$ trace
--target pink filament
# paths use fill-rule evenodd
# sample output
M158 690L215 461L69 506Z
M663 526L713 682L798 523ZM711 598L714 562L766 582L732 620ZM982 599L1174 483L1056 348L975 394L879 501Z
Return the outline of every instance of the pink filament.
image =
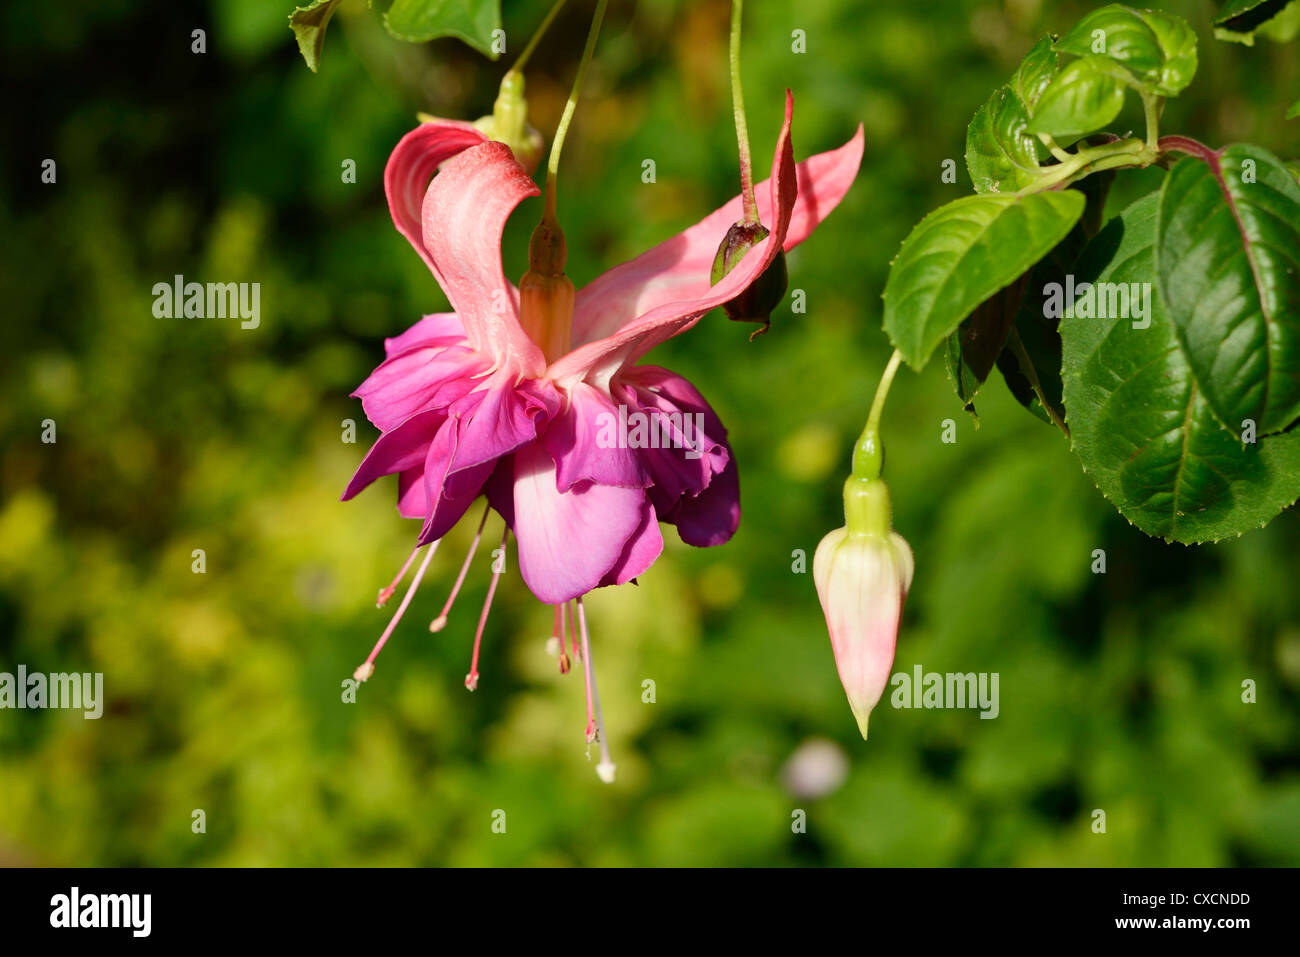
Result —
M484 511L472 543L449 595L440 614L430 625L430 630L437 631L443 627L464 582L469 568L478 548L489 512L491 506L485 505Z
M405 575L421 546L417 545L410 554L391 583L379 591L376 604L376 608L382 608L393 595Z
M441 540L437 540L430 545L410 585L401 602L362 667L372 670L375 659L386 643L404 614L414 595Z
M497 587L502 573L494 568L486 597L479 619L476 631L472 655L471 669L465 680L466 687L472 691L476 689L479 677L478 666L482 637ZM505 548L509 533L508 526L503 532L501 547L503 561Z

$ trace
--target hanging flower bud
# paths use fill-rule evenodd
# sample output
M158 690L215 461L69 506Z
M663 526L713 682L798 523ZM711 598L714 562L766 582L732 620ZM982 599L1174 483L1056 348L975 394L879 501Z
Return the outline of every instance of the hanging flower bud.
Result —
M530 175L535 171L540 162L544 149L544 141L541 133L527 123L527 101L524 94L524 79L522 74L511 70L506 73L502 80L492 114L475 121L474 126L491 139L504 143L510 148L516 159Z
M758 279L737 297L724 304L727 315L731 320L761 323L762 327L754 332L750 338L765 333L770 325L770 314L784 298L788 283L787 268L783 249L781 250ZM769 231L759 223L750 223L742 220L731 226L718 249L711 272L710 283L714 285L721 281L752 248L760 243L769 235Z
M831 639L837 670L864 740L867 736L869 716L888 684L903 605L913 577L914 563L908 542L891 529L889 490L883 480L849 477L844 488L846 526L832 531L823 538L815 554L813 575Z

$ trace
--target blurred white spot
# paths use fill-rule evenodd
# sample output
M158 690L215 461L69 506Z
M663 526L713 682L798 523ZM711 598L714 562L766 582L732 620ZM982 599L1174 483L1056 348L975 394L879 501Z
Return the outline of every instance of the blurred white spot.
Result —
M781 772L783 785L793 797L813 799L829 795L839 789L847 777L849 766L845 753L839 745L825 738L812 738L801 744L790 756Z

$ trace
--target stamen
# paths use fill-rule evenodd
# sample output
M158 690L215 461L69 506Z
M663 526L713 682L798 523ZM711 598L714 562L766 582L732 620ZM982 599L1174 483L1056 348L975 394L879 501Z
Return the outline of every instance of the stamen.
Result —
M586 640L585 621L585 615L581 611L581 605L579 609L584 623L583 632L583 643L581 657L583 664L587 713L587 722L585 734L588 747L588 758L590 744L596 739L596 725L594 717L592 698L592 690L593 684L589 653Z
M483 514L468 553L463 563L456 580L439 616L432 621L429 626L429 631L435 633L441 631L447 623L449 613L463 584L472 561L476 553L491 506L486 503Z
M394 614L367 658L354 672L354 678L359 682L364 682L374 673L375 667L374 663L377 656L403 616L415 593L441 540L437 540L430 544L422 561L408 589Z
M566 649L567 616L565 612L565 607L563 603L556 606L557 620L559 624L558 634L559 652L559 670L562 675L568 674L571 667L570 659Z
M410 554L391 583L378 592L376 607L381 609L388 602L395 593L397 587L404 577L421 545L417 545Z
M603 717L591 657L590 644L583 600L579 597L576 602L582 643L584 667L586 671L588 694L588 744L592 739L593 733L599 742L600 752L600 760L595 769L603 783L610 784L615 781L616 765L612 762L604 728ZM593 701L595 710L595 727L593 732L591 712Z
M563 643L560 637L562 627L560 606L556 604L551 637L547 638L546 647L547 653L553 657L557 657L563 648Z
M493 574L481 613L476 631L472 656L471 668L465 679L465 685L468 690L472 691L476 690L479 678L478 665L482 637L501 573L494 568ZM504 553L509 533L508 525L503 532L501 547Z

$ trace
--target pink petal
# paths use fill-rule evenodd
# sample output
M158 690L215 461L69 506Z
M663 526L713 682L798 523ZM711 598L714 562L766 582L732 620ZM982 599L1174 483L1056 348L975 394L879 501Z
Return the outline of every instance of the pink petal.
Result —
M486 142L488 138L469 123L445 120L421 125L405 135L393 150L386 165L384 179L390 210L395 226L410 242L436 275L438 271L432 255L424 245L421 211L426 192L438 166L451 157L470 147Z
M459 421L449 421L430 446L424 466L423 487L427 510L417 544L426 544L441 538L455 526L473 502L496 465L495 459L464 466L457 465Z
M514 531L517 538L520 568L524 581L539 600L550 605L578 597L599 586L608 574L621 567L628 543L644 533L646 495L643 490L590 484L576 486L565 492L557 491L556 463L539 442L524 448L514 454ZM647 547L637 549L636 561L644 560Z
M621 446L620 417L619 407L603 391L584 383L577 383L569 392L569 406L548 429L544 443L557 465L558 491L565 492L578 482L587 481L601 485L643 488L650 484L650 478L636 450Z
M648 499L643 504L641 522L636 533L628 541L618 560L600 582L601 586L620 585L633 580L648 569L663 551L663 539L656 513Z
M493 359L496 368L509 370L517 377L538 377L545 368L545 357L520 326L518 315L518 294L506 280L501 260L501 238L508 216L523 199L540 193L504 143L488 142L466 150L445 163L425 194L422 210L423 236L436 277L463 324L471 348Z
M390 430L415 413L431 409L444 409L479 385L475 378L488 370L489 361L464 346L438 347L417 346L398 353L381 363L352 395L362 398L363 409L372 423L382 431Z
M455 524L477 495L495 467L498 459L535 440L539 430L559 407L559 397L547 382L530 382L519 388L509 386L509 376L499 373L483 389L459 399L447 409L447 423L429 447L424 472L424 481L429 511L419 539L421 543L439 538Z
M743 216L742 198L738 196L699 223L631 261L610 270L579 291L575 308L574 341L581 345L613 334L635 319L666 303L699 299L708 293L710 272L719 243L731 225ZM796 165L797 197L782 246L786 251L801 243L843 198L856 176L863 151L863 132L860 125L853 138L838 149L816 155ZM773 221L774 192L769 179L755 187L761 222L770 228Z
M397 336L384 339L385 355L390 358L412 348L457 345L466 345L464 327L455 313L441 313L425 316Z
M425 460L429 446L447 418L442 411L430 410L416 413L391 430L382 434L368 452L350 482L342 497L343 501L349 500L377 478L417 466Z
M734 218L708 233L714 237L706 242L704 232L683 235L646 255L654 258L649 264L638 260L624 267L626 279L615 279L604 296L589 291L596 283L579 293L581 322L575 317L575 340L586 343L554 362L546 374L563 383L585 378L598 383L608 380L623 364L633 361L661 342L688 329L707 312L733 298L759 277L783 246L797 194L795 167L790 139L793 100L787 90L785 118L778 141L767 192L770 236L752 249L717 286L709 286L709 274L716 249ZM639 289L647 279L646 269L667 270L672 277L667 286L641 303L638 293L629 301L625 294L628 288Z
M398 500L398 513L405 518L426 518L429 510L428 499L423 478L424 470L422 465L399 473L398 478L399 495Z

